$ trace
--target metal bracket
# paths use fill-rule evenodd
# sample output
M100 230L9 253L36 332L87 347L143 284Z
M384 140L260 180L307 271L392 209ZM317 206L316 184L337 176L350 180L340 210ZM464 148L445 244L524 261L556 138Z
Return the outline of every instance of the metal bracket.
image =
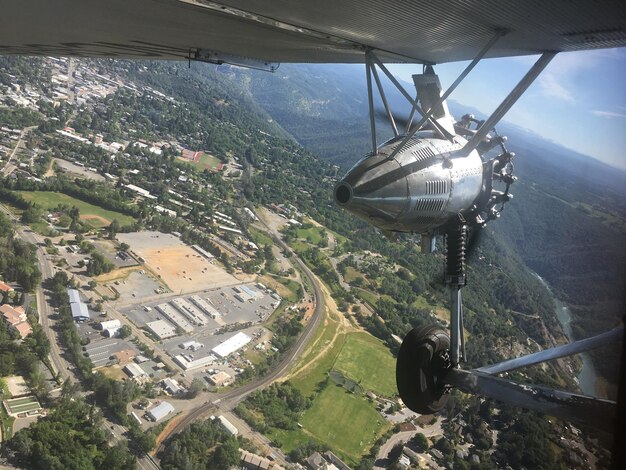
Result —
M280 63L271 62L245 57L213 51L201 49L197 49L191 58L196 61L205 62L219 65L226 64L271 72L275 72L280 67Z

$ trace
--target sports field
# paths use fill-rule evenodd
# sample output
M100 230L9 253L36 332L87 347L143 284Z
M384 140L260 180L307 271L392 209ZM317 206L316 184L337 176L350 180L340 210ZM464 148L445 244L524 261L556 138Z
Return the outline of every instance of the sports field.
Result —
M382 395L393 396L395 392L395 367L393 357L384 344L367 333L354 330L337 310L331 298L326 297L330 308L318 333L296 367L293 375L289 377L290 382L306 395L314 397L312 405L303 415L300 421L304 428L292 431L272 430L269 435L288 452L312 437L328 445L335 453L356 465L378 437L391 426L364 395L351 393L331 380L320 393L320 386L327 380L329 371L338 370L355 381L359 381L363 389Z
M188 164L192 165L201 170L207 169L216 171L220 171L223 165L222 161L218 158L212 155L202 152L201 152L197 160L193 161L178 156L178 160Z
M4 401L5 406L9 414L16 415L20 413L26 413L37 410L41 409L41 406L35 397L31 396L26 397L11 399Z
M392 397L397 394L395 382L395 361L388 348L383 345L381 341L366 333L350 333L347 338L333 368L341 372L346 376L360 384L362 388L387 397Z
M370 447L378 437L383 429L389 426L385 419L362 397L350 393L342 387L331 382L314 401L312 406L302 416L301 422L305 429L313 435L318 440L328 445L333 449L347 456L353 461L359 461L364 450Z
M35 203L46 209L50 210L62 203L71 206L76 206L80 212L80 218L86 221L95 228L100 228L108 226L113 219L117 219L120 225L129 225L134 222L134 218L118 212L108 210L58 192L46 191L16 191L25 199Z

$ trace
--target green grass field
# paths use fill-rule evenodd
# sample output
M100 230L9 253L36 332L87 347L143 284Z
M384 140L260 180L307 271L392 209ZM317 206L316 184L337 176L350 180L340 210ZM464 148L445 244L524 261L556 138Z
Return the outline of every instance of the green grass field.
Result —
M312 407L305 412L300 422L304 428L292 431L273 430L268 436L280 444L287 453L304 442L311 436L329 445L333 451L354 464L358 463L363 455L377 438L390 426L363 395L351 394L331 381L321 393L317 394L320 384L326 380L331 369L336 369L353 379L361 380L361 385L366 389L381 395L391 396L395 394L395 372L394 360L391 354L381 342L367 333L359 332L340 333L331 345L338 323L331 315L324 327L316 337L314 347L303 357L299 366L304 368L301 372L290 378L290 382L307 396L314 396ZM314 360L313 367L305 367Z
M273 241L269 236L262 232L252 227L249 227L249 231L255 243L260 246L267 245L271 245L269 246L275 245Z
M321 233L321 229L317 227L313 227L305 229L301 228L297 229L297 234L298 238L306 239L309 243L316 244L322 239Z
M290 302L296 302L298 299L297 292L300 285L295 281L286 277L276 276L275 279L283 285L289 289L290 293L291 294L285 298Z
M25 199L33 202L49 210L55 207L59 204L67 204L71 206L75 206L80 210L81 218L95 228L100 228L108 226L113 219L117 219L121 225L129 225L135 222L133 218L118 212L107 210L67 195L62 193L47 191L16 191Z
M334 369L339 371L349 378L355 380L366 390L370 390L376 394L391 397L397 394L395 379L395 359L384 344L379 340L366 333L353 333L348 335L347 339L334 365Z
M348 266L346 270L346 272L344 276L343 276L346 283L349 283L353 281L357 278L359 277L366 278L363 274L352 267Z
M344 388L331 383L321 393L302 417L301 422L305 429L320 441L327 444L334 450L346 457L353 463L358 463L364 450L368 449L382 432L390 426L382 416L362 397L347 392Z

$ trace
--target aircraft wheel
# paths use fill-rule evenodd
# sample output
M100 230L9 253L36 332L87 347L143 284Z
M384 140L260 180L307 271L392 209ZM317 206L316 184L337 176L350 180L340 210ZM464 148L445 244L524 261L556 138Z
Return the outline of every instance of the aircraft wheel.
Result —
M399 351L396 366L396 381L400 397L408 408L420 414L432 414L441 410L445 405L449 397L441 379L449 367L448 352L450 345L450 340L447 332L436 326L427 326L411 330L404 339Z

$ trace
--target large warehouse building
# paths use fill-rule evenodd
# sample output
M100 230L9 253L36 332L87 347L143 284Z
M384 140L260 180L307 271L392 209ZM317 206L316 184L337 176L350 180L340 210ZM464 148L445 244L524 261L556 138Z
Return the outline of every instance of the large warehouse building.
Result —
M212 350L213 353L222 358L225 358L234 352L238 350L250 342L252 338L241 331L230 338L214 348Z

